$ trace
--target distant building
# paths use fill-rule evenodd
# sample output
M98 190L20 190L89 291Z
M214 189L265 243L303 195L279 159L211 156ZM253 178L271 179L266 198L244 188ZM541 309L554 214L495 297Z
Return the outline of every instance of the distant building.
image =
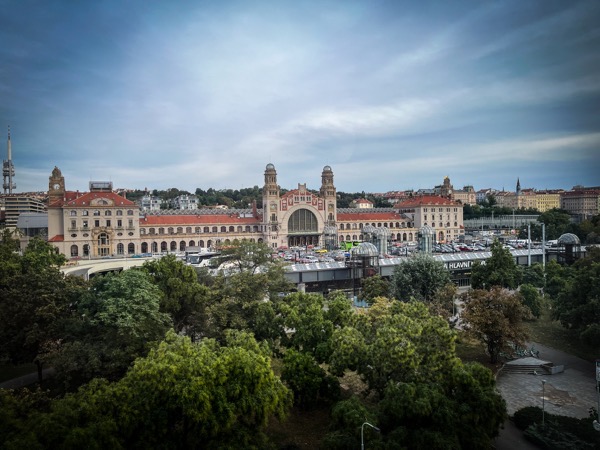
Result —
M399 212L409 217L413 228L418 229L424 226L429 226L435 231L437 241L443 242L448 241L457 241L460 236L464 234L463 215L463 209L461 204L445 197L429 195L415 197L398 203L395 207Z
M171 200L170 205L172 209L183 210L193 210L198 209L198 198L193 195L183 194Z
M451 199L455 201L459 202L464 205L473 205L477 203L477 198L476 193L473 186L464 186L462 190L454 190Z
M144 195L140 201L140 206L142 211L160 211L161 209L162 200L158 197L148 195Z
M351 209L352 208L365 209L373 208L373 203L367 199L363 198L353 200L350 204Z
M574 186L571 191L566 191L561 194L561 209L565 210L580 220L588 219L596 215L600 214L600 187L594 187Z
M564 190L542 190L536 191L536 203L538 211L542 213L548 211L552 209L557 209L561 207L560 202L561 196Z
M2 207L4 214L4 225L8 228L15 228L20 214L23 213L44 213L46 210L46 205L39 199L28 195L18 194L10 194L1 196Z

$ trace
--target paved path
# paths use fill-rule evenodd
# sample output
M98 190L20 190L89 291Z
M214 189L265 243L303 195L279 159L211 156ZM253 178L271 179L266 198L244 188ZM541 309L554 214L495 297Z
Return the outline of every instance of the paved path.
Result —
M34 372L0 383L0 389L17 389L34 384L38 382L38 372ZM42 375L43 381L50 377L55 373L53 368L42 369Z
M552 375L542 375L507 373L501 372L497 379L497 387L506 402L509 415L513 415L515 411L528 406L537 406L552 414L568 416L579 418L585 418L589 416L589 408L598 406L595 376L595 364L557 350L533 342L536 349L540 351L539 358L556 364L565 366L564 372ZM524 439L520 430L516 428L509 420L495 442L496 450L533 449L537 448ZM547 381L543 385L542 380Z

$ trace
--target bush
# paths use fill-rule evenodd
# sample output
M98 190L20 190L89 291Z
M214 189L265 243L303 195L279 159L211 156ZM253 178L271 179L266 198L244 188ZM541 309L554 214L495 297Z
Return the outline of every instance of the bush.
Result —
M592 324L588 325L580 335L582 342L590 346L597 346L600 341L600 324Z
M538 407L526 407L516 411L513 417L513 421L518 428L523 431L535 423L542 423L542 410Z
M547 422L544 426L538 423L532 425L525 430L524 435L527 439L544 449L553 450L567 450L571 449L576 450L592 450L597 447L593 443L584 441L577 436L559 425L555 425Z

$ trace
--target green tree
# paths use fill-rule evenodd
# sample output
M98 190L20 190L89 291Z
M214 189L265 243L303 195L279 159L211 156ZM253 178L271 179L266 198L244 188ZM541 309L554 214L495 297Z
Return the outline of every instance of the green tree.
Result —
M152 283L150 276L142 270L130 269L119 274L95 278L91 289L74 304L71 318L63 324L63 334L60 344L49 358L60 377L68 388L81 385L96 377L104 377L111 380L120 378L135 358L147 354L149 343L160 341L172 322L167 314L160 312L160 302L162 294L158 287Z
M471 290L463 294L464 309L462 315L463 320L467 325L467 331L484 344L490 357L491 363L495 364L498 360L500 353L504 351L511 352L511 345L523 346L527 338L527 334L523 326L523 320L529 318L531 314L528 308L523 305L520 294L511 292L499 287L494 287L490 290Z
M599 325L600 321L600 249L588 247L586 257L576 262L569 271L565 271L560 290L553 298L553 317L561 322L564 327L576 330L592 344L597 345L599 341L594 339L600 335Z
M368 304L372 304L374 299L377 297L390 297L390 282L383 278L379 274L374 276L362 279L362 299L366 301Z
M543 265L539 263L535 263L530 266L526 266L523 270L523 274L522 281L525 284L529 284L535 287L539 288L543 288L545 284L545 277Z
M434 299L438 291L451 281L449 272L441 261L437 261L429 255L422 254L418 254L395 266L391 282L393 295L396 299L407 301L413 299L429 302Z
M266 270L267 266L275 264L272 255L272 249L265 244L253 242L246 240L242 240L234 243L234 244L223 249L222 253L222 257L231 263L241 272L246 272L255 273L260 269Z
M102 380L95 380L73 393L53 402L51 411L28 416L27 424L28 435L14 433L3 443L6 448L17 448L18 444L27 443L30 448L170 448L176 449L199 448L253 448L262 447L265 441L261 432L271 416L282 418L291 404L291 393L272 372L269 359L262 353L235 346L220 346L214 341L208 339L194 345L189 338L180 336L171 331L161 343L144 358L139 358L122 379L113 383Z
M81 278L66 277L59 271L59 267L64 261L64 257L57 254L50 245L38 239L33 239L21 257L14 250L14 244L5 238L0 247L4 258L0 263L0 355L7 357L15 364L36 362L39 380L42 381L42 364L46 353L50 351L53 344L60 337L59 328L62 318L68 316L68 306L86 291L87 285Z
M179 333L183 332L194 340L197 337L201 336L206 326L206 309L209 295L208 288L200 284L196 272L191 266L187 266L173 255L168 255L162 258L145 262L141 268L150 275L155 284L159 287L163 294L160 303L160 311L169 314L173 321L175 331Z
M521 269L519 268L509 250L504 248L500 242L496 240L491 244L491 257L483 262L475 261L473 264L471 276L471 287L474 289L491 289L494 287L500 287L514 289L519 285L522 277Z
M523 304L529 308L533 317L538 318L540 317L542 309L542 299L538 289L534 286L530 284L524 284L520 286L519 291L522 297Z
M325 370L320 367L312 355L300 352L293 349L288 349L285 354L283 361L282 379L290 388L294 394L294 404L304 407L312 405L316 403L327 382L327 376Z

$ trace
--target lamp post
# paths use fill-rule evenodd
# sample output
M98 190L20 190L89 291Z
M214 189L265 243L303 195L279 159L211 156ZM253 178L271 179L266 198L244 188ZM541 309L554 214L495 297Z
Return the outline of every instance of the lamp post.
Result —
M545 422L545 386L546 380L542 380L543 393L542 398L543 405L542 412L542 425L544 428Z
M364 450L364 426L367 425L375 430L375 431L380 432L380 429L377 427L367 422L364 422L361 426L361 450Z

